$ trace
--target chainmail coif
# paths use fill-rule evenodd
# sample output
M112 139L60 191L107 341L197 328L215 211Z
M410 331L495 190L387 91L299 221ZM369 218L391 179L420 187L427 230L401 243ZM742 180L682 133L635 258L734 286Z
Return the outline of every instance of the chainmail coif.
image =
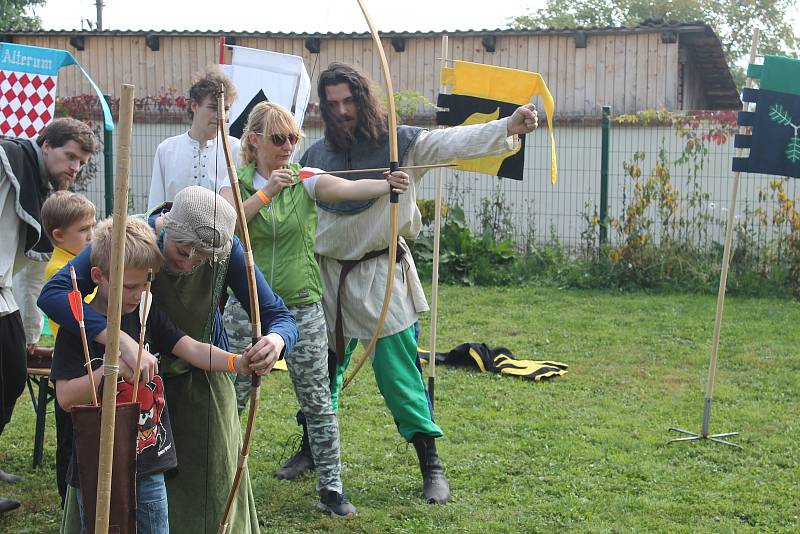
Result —
M189 186L176 194L171 210L164 214L164 228L171 239L181 243L190 244L196 252L220 260L227 257L232 245L232 238L236 225L236 213L233 207L222 197L210 190L200 186Z

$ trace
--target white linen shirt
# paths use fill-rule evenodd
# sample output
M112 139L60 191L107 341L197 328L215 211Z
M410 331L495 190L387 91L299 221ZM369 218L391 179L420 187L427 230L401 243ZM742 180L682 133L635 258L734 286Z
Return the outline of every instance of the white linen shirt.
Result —
M15 190L10 180L6 179L4 174L0 174L0 224L3 228L4 240L3 245L0 249L0 317L18 311L18 306L13 293L13 276L15 272L15 264L19 268L20 260L24 260L23 249L23 239L21 239L21 226L15 208Z
M318 255L324 289L323 304L331 347L335 346L334 333L337 297L341 265L338 260L349 260L361 258L369 252L386 248L389 243L389 195L380 196L368 209L355 214L344 215L319 209L315 251ZM408 190L399 196L399 246L407 251L403 258L395 267L391 302L379 337L386 337L406 329L417 321L419 314L429 310L422 285L417 274L413 259L403 238L415 239L421 230L421 218L416 199L422 177L428 169L406 171L411 178ZM403 164L408 166L449 162L458 159L468 159L508 153L520 144L519 136L507 134L507 117L487 123L432 130L422 132L412 146ZM388 253L358 264L349 274L342 289L342 308L344 338L369 339L376 327L385 292L388 267Z
M189 186L198 185L219 193L222 188L230 186L225 157L218 135L215 139L207 141L204 146L186 133L168 138L159 144L154 160L147 208L152 208L164 202L172 201L179 191ZM228 142L236 165L238 165L240 149L240 141L234 137L228 136Z

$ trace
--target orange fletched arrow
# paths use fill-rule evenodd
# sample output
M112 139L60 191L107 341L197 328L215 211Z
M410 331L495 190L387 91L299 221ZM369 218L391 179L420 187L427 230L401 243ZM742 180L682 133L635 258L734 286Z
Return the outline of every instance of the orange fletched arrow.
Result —
M74 317L79 325L85 360L85 364L91 388L91 393L94 406L98 406L96 389L86 335L83 311L83 299L82 295L78 289L74 265L70 264L70 272L73 290L68 295L70 307Z
M70 308L75 319L78 323L82 323L84 319L83 310L83 298L80 292L77 288L76 274L75 273L74 266L70 265L70 272L73 286L73 290L68 295Z

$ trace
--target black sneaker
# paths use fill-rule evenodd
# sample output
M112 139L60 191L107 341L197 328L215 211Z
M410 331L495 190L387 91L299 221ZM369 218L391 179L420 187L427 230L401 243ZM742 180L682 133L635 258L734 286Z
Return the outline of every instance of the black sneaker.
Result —
M315 468L315 464L310 450L301 447L284 465L276 470L275 475L278 478L284 480L294 480Z
M23 481L23 478L19 476L6 472L0 469L0 481L14 484Z
M351 517L356 515L356 509L349 501L346 496L335 491L327 490L324 489L320 491L320 501L317 508L333 517Z

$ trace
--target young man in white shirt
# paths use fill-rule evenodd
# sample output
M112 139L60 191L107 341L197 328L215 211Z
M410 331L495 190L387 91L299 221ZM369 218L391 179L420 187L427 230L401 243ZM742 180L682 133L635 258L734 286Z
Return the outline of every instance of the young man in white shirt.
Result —
M232 193L224 155L217 130L217 94L221 84L224 84L226 108L236 99L236 90L230 78L216 65L209 65L196 79L189 91L189 106L187 111L192 121L191 127L186 133L166 139L157 146L153 167L148 202L148 210L166 202L171 202L177 192L189 186L198 185L214 191L233 203ZM240 141L228 135L228 142L237 166Z

